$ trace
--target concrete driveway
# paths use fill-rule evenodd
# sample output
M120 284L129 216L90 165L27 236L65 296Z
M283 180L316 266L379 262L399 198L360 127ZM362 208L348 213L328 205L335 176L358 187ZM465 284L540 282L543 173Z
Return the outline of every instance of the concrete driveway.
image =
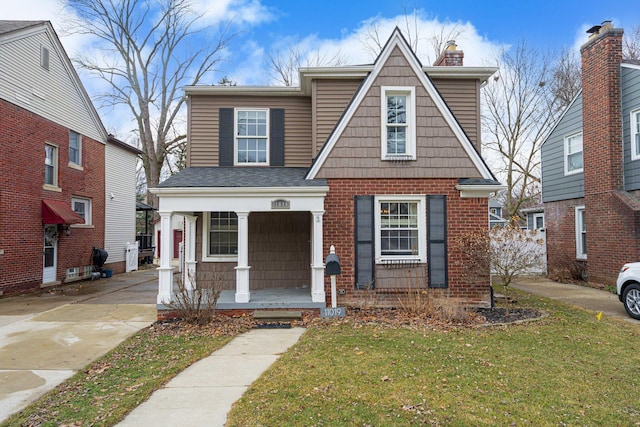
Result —
M45 290L39 294L0 299L0 423L4 420L65 380L139 330L148 326L156 320L157 270L143 270L92 281L84 281L62 287Z

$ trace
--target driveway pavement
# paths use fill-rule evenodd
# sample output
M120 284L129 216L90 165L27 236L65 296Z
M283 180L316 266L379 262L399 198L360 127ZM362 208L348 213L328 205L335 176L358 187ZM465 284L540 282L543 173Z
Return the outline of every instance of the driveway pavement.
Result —
M0 299L0 422L70 377L77 371L115 347L126 338L156 321L157 270L142 270L93 281L86 281L46 290L38 294L19 296Z

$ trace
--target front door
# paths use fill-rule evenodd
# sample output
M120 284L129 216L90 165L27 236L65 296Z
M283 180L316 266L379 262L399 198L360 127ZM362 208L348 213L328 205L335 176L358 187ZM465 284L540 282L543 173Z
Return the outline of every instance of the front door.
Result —
M43 263L43 283L48 283L56 281L57 255L57 226L53 225L45 225L44 230L44 240Z

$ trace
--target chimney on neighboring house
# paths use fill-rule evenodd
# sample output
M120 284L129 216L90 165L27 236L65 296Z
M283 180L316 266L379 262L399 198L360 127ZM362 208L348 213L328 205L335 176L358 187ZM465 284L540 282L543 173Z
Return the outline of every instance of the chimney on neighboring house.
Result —
M587 31L590 35L589 39L581 48L582 69L583 133L584 183L585 196L599 194L610 191L621 190L623 184L622 132L620 69L622 58L622 42L623 30L612 26L611 21L605 21L600 25L596 25Z
M453 40L448 40L446 46L444 50L433 64L435 66L463 66L463 62L464 54L462 50L457 50L457 46Z

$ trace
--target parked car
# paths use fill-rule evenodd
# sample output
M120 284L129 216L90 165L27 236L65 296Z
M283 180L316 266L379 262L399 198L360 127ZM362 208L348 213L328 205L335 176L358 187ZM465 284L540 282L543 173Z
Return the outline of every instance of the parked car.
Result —
M632 318L640 320L640 262L626 263L620 271L617 280L617 293L618 297L623 304L627 312Z

